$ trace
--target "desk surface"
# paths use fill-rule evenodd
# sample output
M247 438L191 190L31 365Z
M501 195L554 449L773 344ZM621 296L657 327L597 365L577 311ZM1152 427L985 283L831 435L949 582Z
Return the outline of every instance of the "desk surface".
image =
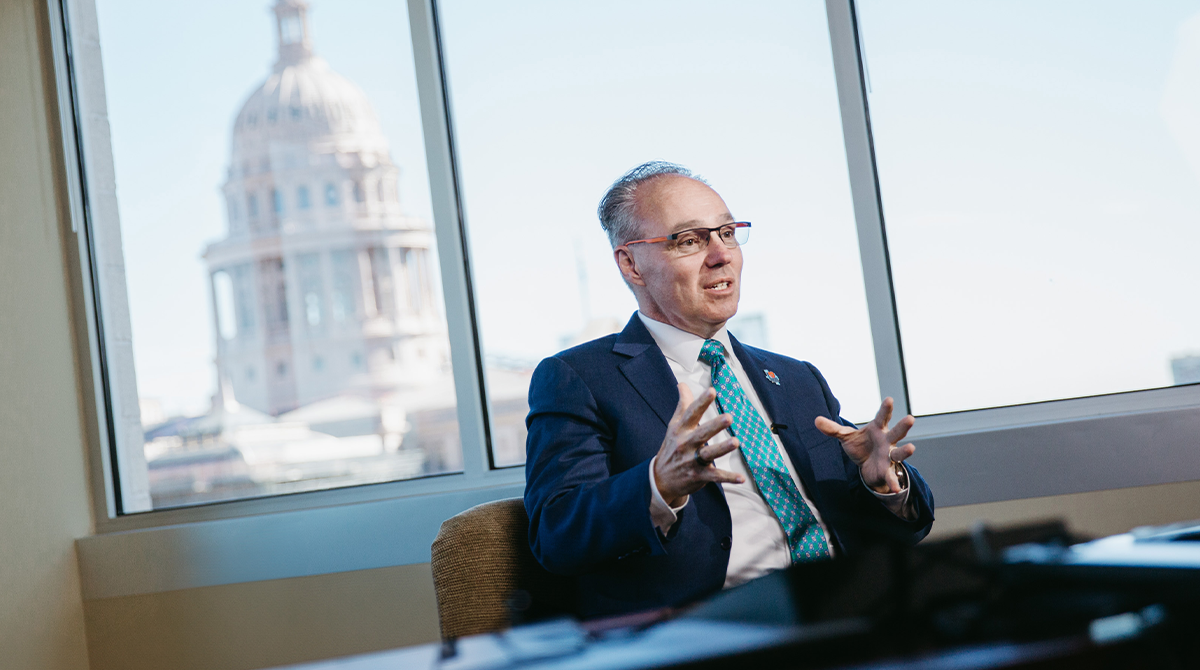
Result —
M399 668L425 668L447 670L478 670L519 667L535 670L632 670L669 666L679 667L768 648L804 643L805 632L796 628L701 621L678 621L667 623L637 634L591 643L575 653L555 658L515 661L505 655L499 636L483 635L460 640L457 658L439 662L441 645L431 644L290 666L285 670L393 670ZM839 667L858 670L950 670L1015 668L1087 656L1099 650L1085 638L1074 637L1053 640L1021 643L1003 642L960 647L906 657L900 656Z

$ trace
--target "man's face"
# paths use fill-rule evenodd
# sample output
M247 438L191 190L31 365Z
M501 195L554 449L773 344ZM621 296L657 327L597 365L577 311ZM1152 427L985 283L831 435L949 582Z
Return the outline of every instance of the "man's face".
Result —
M669 242L638 244L616 250L615 256L625 278L634 288L642 312L647 316L702 337L711 337L736 313L740 296L740 277L743 259L740 247L728 248L714 235L704 251L683 256L673 253ZM637 214L642 223L639 239L656 238L695 228L711 228L735 221L718 193L701 182L675 175L668 175L644 184L637 194Z

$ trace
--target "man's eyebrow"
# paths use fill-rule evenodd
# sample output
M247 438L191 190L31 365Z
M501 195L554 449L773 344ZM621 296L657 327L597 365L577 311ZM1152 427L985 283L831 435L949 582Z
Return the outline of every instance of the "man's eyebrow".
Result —
M690 220L675 224L670 230L672 234L686 230L709 227L699 220ZM728 222L732 222L736 221L732 214L726 213L722 218Z

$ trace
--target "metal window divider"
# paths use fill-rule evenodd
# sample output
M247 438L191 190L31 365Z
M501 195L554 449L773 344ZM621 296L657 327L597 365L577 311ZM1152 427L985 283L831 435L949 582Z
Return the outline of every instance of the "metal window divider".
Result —
M448 331L450 341L465 475L471 479L482 477L494 466L491 451L490 403L486 390L486 382L475 299L466 221L455 142L453 121L436 0L409 0L408 5L412 42L436 237L438 244Z
M890 396L894 399L894 416L904 416L912 411L908 390L892 275L865 83L864 68L855 0L825 0L852 197L869 318L881 397Z

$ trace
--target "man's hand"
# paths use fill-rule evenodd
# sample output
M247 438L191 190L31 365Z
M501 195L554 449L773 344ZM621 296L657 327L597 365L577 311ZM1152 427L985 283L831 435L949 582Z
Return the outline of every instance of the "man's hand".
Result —
M897 493L902 490L898 476L902 468L899 464L915 452L915 447L910 443L900 447L896 446L907 434L915 422L914 416L909 415L900 420L894 428L887 429L893 409L893 398L887 397L883 402L874 420L860 429L842 425L824 417L818 417L814 425L823 433L839 440L844 451L858 466L864 483L880 494Z
M713 467L712 461L738 448L741 444L735 437L719 445L708 444L708 440L732 424L732 415L724 414L701 425L700 419L717 394L711 388L694 401L690 390L686 384L680 383L678 387L680 398L655 461L654 481L664 500L672 507L678 507L685 497L710 482L727 483L742 483L746 480L740 475Z

